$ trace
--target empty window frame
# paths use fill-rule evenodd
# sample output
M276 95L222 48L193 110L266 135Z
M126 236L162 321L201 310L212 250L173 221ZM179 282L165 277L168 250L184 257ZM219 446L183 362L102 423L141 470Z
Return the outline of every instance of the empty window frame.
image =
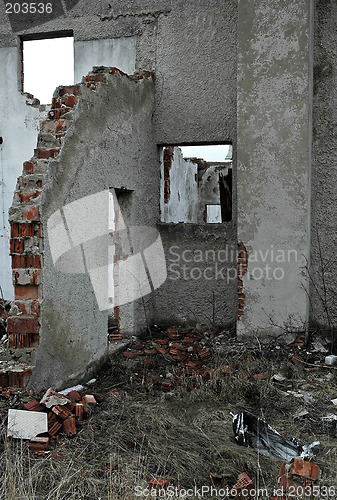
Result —
M22 88L23 92L33 95L42 104L50 104L56 87L63 85L73 85L74 81L74 38L67 33L67 36L51 37L31 40L22 40L22 59L23 63L22 80Z
M196 146L166 146L160 148L161 174L161 198L160 202L161 214L161 222L170 223L219 223L231 221L232 217L232 145L227 145Z

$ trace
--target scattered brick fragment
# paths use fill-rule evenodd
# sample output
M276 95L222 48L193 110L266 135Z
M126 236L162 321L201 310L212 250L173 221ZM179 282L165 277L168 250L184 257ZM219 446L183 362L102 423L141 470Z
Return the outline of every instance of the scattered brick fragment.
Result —
M62 424L57 421L53 424L53 425L49 427L48 432L48 433L50 436L54 436L61 430L62 426Z
M169 482L166 480L155 478L148 482L148 485L150 489L165 489L169 486Z
M319 469L318 465L305 461L299 459L295 459L293 465L293 467L291 473L300 477L306 478L310 479L314 481L318 481L319 477Z
M45 407L41 404L35 399L32 399L32 400L25 404L23 406L24 409L30 411L39 411L37 412L45 411Z
M70 392L66 395L73 400L73 401L78 402L82 399L80 394L75 390L74 390Z
M92 394L87 394L83 396L82 400L84 403L91 404L96 404L97 402L95 398Z
M68 437L70 437L76 435L77 432L76 427L76 422L75 417L71 416L65 420L63 424L63 428Z

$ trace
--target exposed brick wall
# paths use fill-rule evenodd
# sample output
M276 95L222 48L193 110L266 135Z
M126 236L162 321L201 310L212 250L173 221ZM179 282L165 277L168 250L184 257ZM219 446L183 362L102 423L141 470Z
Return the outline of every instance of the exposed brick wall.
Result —
M79 90L82 85L95 90L97 85L105 82L107 75L117 72L136 83L143 78L154 78L150 72L139 73L129 76L115 68L106 68L96 67L79 85L60 87L55 92L52 102L52 108L48 114L48 119L42 123L37 145L32 158L24 163L22 175L18 179L12 206L9 213L9 220L11 227L10 254L12 258L12 267L15 298L7 323L7 330L10 349L33 349L38 345L40 325L40 305L43 295L42 285L44 236L43 229L40 219L40 210L41 196L50 160L56 160L60 153L65 135L72 121L72 112L77 103ZM3 381L0 385L15 385L19 387L24 387L29 379L30 370L25 370L20 373L0 373ZM117 307L114 314L119 322L119 312Z
M32 158L24 163L22 175L18 179L10 214L11 231L10 252L12 260L13 280L15 295L15 302L7 322L8 343L10 349L23 348L30 349L38 346L40 326L39 322L40 302L42 298L43 239L43 229L40 219L40 208L41 195L49 161L56 158L59 154L62 146L62 140L71 122L70 110L76 105L78 86L60 88L57 96L53 98L52 107L47 120L42 123L37 145ZM62 115L68 114L66 119L58 120L62 109Z
M239 243L238 246L238 319L239 321L244 313L244 307L245 295L243 289L243 278L247 271L248 265L248 254L246 249L243 243Z
M172 164L173 154L173 147L166 147L164 150L163 154L164 170L164 204L168 204L170 197L171 192L170 191L170 172Z

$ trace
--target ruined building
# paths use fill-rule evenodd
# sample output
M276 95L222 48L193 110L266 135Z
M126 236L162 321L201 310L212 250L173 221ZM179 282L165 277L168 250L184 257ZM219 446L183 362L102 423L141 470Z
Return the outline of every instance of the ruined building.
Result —
M7 324L8 344L2 349L0 383L38 388L78 381L95 369L108 353L108 318L116 339L144 331L151 325L235 326L239 336L283 335L286 331L302 332L309 328L332 329L337 319L336 293L337 269L335 254L337 231L336 146L336 20L337 3L332 0L68 0L54 1L50 12L25 15L0 2L1 230L0 237L0 282L5 299L13 301ZM41 107L36 99L22 93L22 42L31 39L74 36L75 85L57 88L51 105ZM201 158L184 159L178 145L231 145L233 157L209 164Z

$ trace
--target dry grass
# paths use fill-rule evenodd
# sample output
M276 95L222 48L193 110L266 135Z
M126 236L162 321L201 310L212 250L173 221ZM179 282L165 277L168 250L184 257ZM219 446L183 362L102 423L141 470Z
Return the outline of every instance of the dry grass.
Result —
M47 454L41 459L28 454L24 442L3 443L0 467L0 500L87 500L124 500L135 499L135 485L146 488L147 482L154 477L161 477L182 488L208 486L210 471L223 475L223 487L234 483L239 473L245 472L255 481L255 485L272 491L281 462L258 454L255 450L238 446L234 440L230 413L246 408L263 417L283 435L296 437L307 445L317 439L321 441L316 460L322 470L322 484L328 486L334 484L337 461L333 430L323 429L320 419L322 415L333 412L333 407L329 400L335 396L336 379L324 380L326 372L307 372L302 365L293 365L280 352L274 356L259 351L243 350L233 356L222 356L214 360L214 371L211 379L190 392L184 387L176 388L173 395L140 393L133 390L126 362L121 362L120 371L123 375L119 382L127 389L127 396L120 398L108 396L108 390L117 379L109 377L109 366L98 380L96 390L104 395L104 399L93 411L89 419L82 424L76 437L72 439L61 437L54 452L65 457L61 462ZM303 404L303 400L286 394L286 389L296 390L305 386L315 398L315 402ZM279 388L270 381L269 376L280 371L288 377L287 387ZM309 418L298 422L293 416L296 410L304 406L309 410ZM256 382L251 375L263 371L267 372L267 381ZM235 370L233 375L224 374L223 365L230 362Z

